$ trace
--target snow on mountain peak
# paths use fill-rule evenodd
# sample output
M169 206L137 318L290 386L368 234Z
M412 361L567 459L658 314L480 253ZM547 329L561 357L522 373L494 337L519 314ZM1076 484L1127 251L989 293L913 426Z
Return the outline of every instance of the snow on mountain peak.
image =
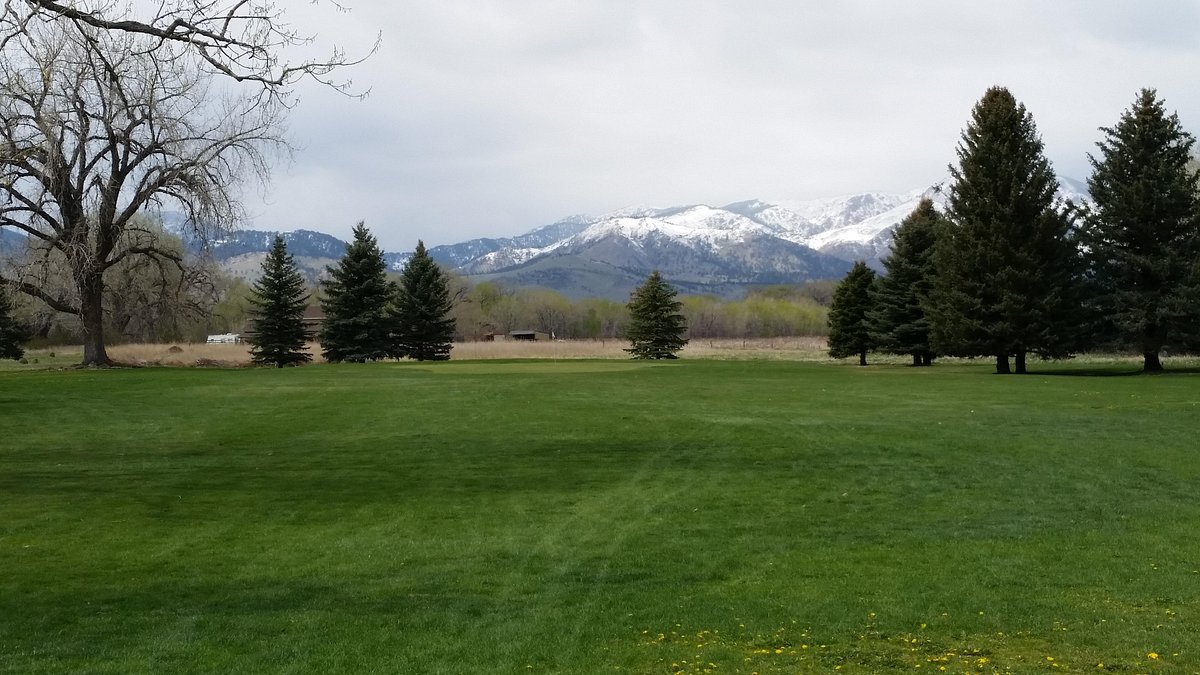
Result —
M575 216L511 239L508 244L465 266L472 271L494 270L529 262L542 256L579 250L610 239L623 240L627 245L648 250L671 241L699 252L715 252L755 240L782 240L848 259L874 259L887 253L892 228L912 212L922 197L932 198L939 209L945 209L949 194L943 183L898 194L870 192L806 201L767 201L756 199L736 202L720 207L696 204L665 208L626 207L597 218ZM1086 201L1086 185L1064 178L1059 197Z

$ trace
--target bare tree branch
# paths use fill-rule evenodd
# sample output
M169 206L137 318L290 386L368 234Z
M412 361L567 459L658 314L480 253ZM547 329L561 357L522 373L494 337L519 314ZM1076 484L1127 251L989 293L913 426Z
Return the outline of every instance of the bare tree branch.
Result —
M56 311L67 313L76 314L80 312L78 304L71 304L66 300L59 296L52 295L38 285L16 279L0 276L0 283L8 287L39 299Z
M251 3L247 0L163 0L152 15L135 15L132 7L113 0L93 0L89 2L67 2L56 0L5 0L0 9L0 49L39 23L59 22L76 26L83 35L100 32L124 33L144 38L137 43L137 49L154 54L163 62L186 52L200 60L210 72L238 81L260 84L266 95L279 101L286 98L291 87L305 78L317 82L349 96L364 96L369 92L353 90L351 81L339 76L348 68L362 62L377 51L381 37L377 34L372 45L358 56L350 57L341 47L331 46L324 58L302 57L293 63L288 57L294 52L309 52L316 41L316 36L304 34L288 20L285 9L271 1ZM335 12L348 12L345 7L331 0L324 3Z

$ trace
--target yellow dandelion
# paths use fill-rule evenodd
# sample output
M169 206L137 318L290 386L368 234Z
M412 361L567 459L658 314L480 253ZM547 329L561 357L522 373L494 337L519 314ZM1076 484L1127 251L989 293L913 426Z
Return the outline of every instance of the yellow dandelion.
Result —
M1156 660L1159 658L1159 654L1155 652L1151 652L1147 653L1147 657L1152 660Z

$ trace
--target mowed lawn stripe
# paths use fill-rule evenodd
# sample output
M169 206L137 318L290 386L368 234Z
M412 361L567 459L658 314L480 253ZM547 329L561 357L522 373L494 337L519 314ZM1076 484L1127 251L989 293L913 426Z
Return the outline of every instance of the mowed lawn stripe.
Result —
M1200 467L1194 455L1198 376L1098 377L1069 364L1018 379L989 376L987 364L920 369L775 362L682 361L666 364L584 361L317 366L287 370L136 369L110 372L18 372L0 376L0 669L12 672L315 671L396 672L825 672L881 672L931 668L1032 671L1088 666L1189 672L1198 668L1200 576L1194 552Z

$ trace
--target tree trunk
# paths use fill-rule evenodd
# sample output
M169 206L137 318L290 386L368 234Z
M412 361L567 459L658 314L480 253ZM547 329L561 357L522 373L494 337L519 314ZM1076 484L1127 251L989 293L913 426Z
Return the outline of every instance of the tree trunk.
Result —
M933 359L933 355L929 353L922 354L922 366L931 366Z
M1154 373L1163 372L1163 368L1158 351L1150 351L1148 350L1144 352L1144 365L1143 372L1150 373Z
M1015 374L1026 374L1026 351L1022 349L1017 351L1015 357Z
M81 275L79 283L81 317L83 337L83 359L81 365L88 366L111 366L112 362L107 355L103 331L103 307L102 303L104 286L103 271L90 271Z
M1010 368L1007 354L1001 354L996 356L996 374L1010 374Z
M859 352L859 366L867 366L867 353L865 350Z
M912 366L917 367L922 366L921 358L920 354L916 353L912 353Z

